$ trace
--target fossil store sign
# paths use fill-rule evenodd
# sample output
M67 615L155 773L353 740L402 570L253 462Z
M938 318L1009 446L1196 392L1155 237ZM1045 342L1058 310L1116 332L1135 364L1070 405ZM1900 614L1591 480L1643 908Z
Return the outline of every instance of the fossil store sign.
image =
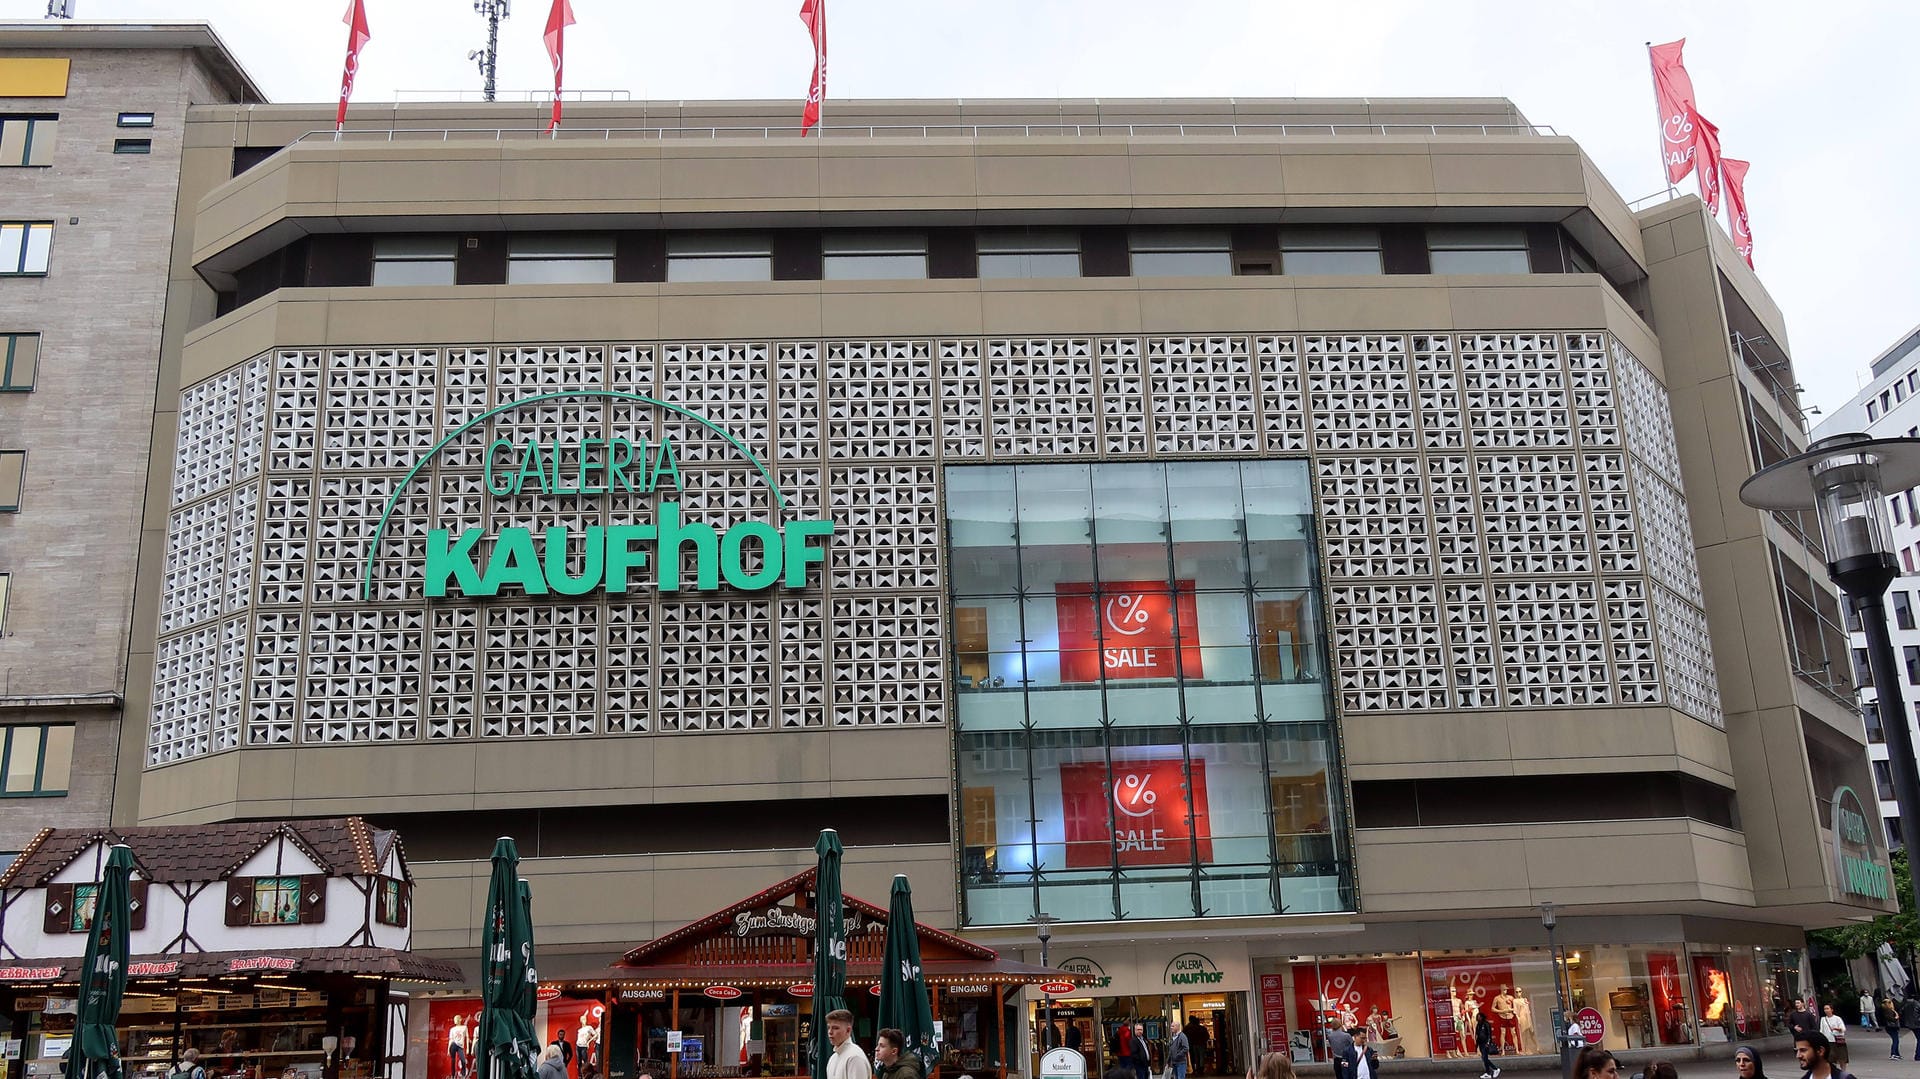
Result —
M788 503L767 466L732 434L698 414L653 398L615 391L581 390L538 395L493 408L454 429L416 462L389 499L371 542L362 576L361 598L371 598L374 565L396 503L422 470L447 445L499 413L559 398L593 398L649 404L708 429L752 465L769 491L775 511L768 520L694 521L684 517L679 496L685 491L674 438L495 439L484 447L482 480L496 500L537 494L548 501L616 495L654 497L653 519L584 527L430 529L426 536L423 572L425 595L487 597L516 592L530 596L579 596L600 593L707 591L806 587L813 567L824 563L835 525L828 519L787 517ZM691 578L683 560L691 553Z

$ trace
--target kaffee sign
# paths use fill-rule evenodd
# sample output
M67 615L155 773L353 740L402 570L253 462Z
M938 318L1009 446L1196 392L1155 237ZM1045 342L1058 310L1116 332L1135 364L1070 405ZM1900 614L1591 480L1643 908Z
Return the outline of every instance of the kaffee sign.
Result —
M659 592L716 591L722 586L741 591L806 587L812 566L824 563L834 524L827 519L737 520L716 524L685 519L677 495L684 490L675 441L668 435L658 439L492 440L483 451L483 482L496 499L533 493L562 498L622 495L668 496L655 504L653 519L579 529L509 527L428 530L422 571L426 596L490 597L513 591L530 596L621 594L650 587ZM588 398L649 404L710 430L750 463L771 492L776 518L788 515L788 502L766 465L729 432L693 411L648 396L611 390L573 390L536 395L495 407L461 424L420 457L395 489L372 536L362 576L361 599L371 599L375 559L396 504L421 471L446 447L501 413L555 399ZM693 553L693 579L683 580L682 554ZM575 553L582 558L577 573L568 563Z

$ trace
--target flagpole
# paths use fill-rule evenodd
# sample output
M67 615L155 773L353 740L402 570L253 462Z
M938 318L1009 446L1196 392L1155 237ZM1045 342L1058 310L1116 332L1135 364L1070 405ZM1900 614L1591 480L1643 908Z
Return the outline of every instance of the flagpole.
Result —
M1666 118L1660 111L1660 94L1658 76L1651 50L1651 40L1645 42L1649 63L1649 70L1655 89L1657 122L1656 131L1660 162L1660 174L1670 198L1674 197L1677 189L1670 179L1670 172L1666 159L1667 153L1666 138L1664 134Z

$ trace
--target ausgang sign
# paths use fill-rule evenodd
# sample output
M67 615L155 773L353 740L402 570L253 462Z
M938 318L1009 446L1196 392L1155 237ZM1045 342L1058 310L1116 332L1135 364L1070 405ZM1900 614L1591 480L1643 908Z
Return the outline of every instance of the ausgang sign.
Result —
M530 596L623 593L648 588L662 592L718 590L721 586L744 591L805 587L811 566L824 562L834 523L820 518L710 522L685 520L678 496L683 490L678 451L670 436L652 442L615 437L549 441L496 439L485 448L483 480L490 494L502 498L535 492L550 496L583 498L615 494L655 496L653 520L571 529L561 526L461 530L433 529L427 533L422 574L427 597L489 597L513 590ZM539 394L495 407L461 424L420 457L395 489L369 545L360 596L369 600L376 556L395 505L416 476L449 444L496 415L532 404L563 398L595 398L651 404L712 430L753 466L772 494L776 518L786 515L787 501L765 464L726 430L688 409L643 395L609 390L576 390ZM683 577L683 554L693 553L692 580ZM581 556L578 572L568 567L570 553Z

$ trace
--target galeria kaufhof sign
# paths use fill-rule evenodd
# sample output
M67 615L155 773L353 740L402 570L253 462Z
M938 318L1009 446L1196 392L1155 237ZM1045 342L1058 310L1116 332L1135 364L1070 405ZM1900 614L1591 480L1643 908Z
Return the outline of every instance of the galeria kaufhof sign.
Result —
M651 397L612 390L575 390L542 394L497 406L461 424L420 457L396 487L372 537L362 575L361 599L370 599L375 562L391 516L402 495L444 448L497 415L541 402L572 398L593 398L649 404L709 429L752 465L771 493L775 520L689 521L676 497L685 490L673 437L642 439L491 440L483 453L483 481L489 494L500 499L536 492L551 496L585 498L618 494L655 497L653 519L573 529L562 526L428 531L422 573L427 597L491 597L515 591L529 596L615 594L646 590L707 592L725 587L745 591L806 587L812 566L823 564L835 524L820 518L778 519L787 515L787 501L766 465L728 431L695 412ZM683 577L682 554L691 548L695 568L690 581ZM570 554L582 557L578 568L568 567Z

